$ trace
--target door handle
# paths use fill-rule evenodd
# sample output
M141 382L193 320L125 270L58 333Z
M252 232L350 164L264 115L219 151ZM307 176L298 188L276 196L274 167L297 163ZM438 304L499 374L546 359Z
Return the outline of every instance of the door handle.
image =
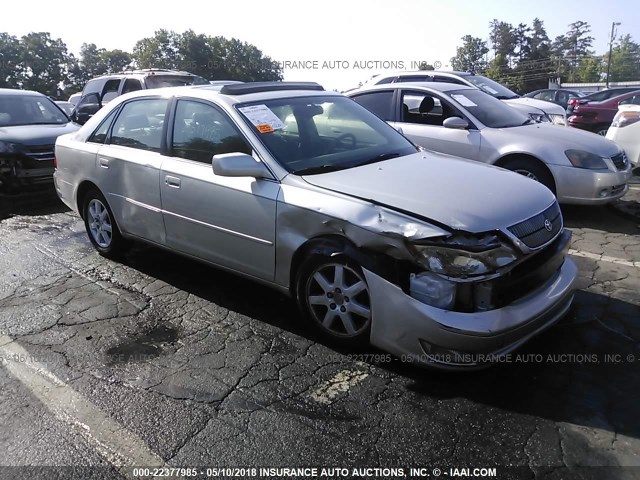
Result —
M105 168L109 168L109 160L108 158L100 157L98 159L99 165L100 167Z
M181 184L181 182L180 178L172 176L167 175L166 177L165 175L165 182L167 186L174 188L180 188Z

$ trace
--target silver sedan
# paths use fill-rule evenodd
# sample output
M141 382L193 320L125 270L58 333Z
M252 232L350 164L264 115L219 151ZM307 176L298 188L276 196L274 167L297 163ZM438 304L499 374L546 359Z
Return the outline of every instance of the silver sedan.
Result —
M122 254L129 239L144 241L225 269L287 293L296 300L305 318L322 334L336 342L356 344L369 342L406 360L446 368L479 368L506 354L559 320L572 304L577 269L567 254L571 233L564 229L560 208L548 188L507 170L421 151L390 126L348 98L312 84L243 84L140 91L120 97L98 112L77 134L61 137L56 144L57 168L54 179L59 197L83 218L89 240L102 255L113 257ZM326 128L330 119L343 127Z
M474 88L454 84L429 82L380 85L349 92L349 96L388 122L412 141L429 150L475 160L509 169L541 182L556 194L559 202L569 204L603 204L622 197L628 190L627 183L632 174L630 164L624 152L614 143L591 133L569 128L554 128L549 124L532 122L529 118L502 102ZM341 128L336 123L330 121L330 128Z

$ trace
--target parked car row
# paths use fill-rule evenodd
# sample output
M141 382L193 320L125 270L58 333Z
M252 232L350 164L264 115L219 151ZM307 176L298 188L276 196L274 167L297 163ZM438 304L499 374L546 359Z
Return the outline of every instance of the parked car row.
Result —
M566 125L566 114L563 108L548 102L520 96L503 85L488 78L471 72L439 71L404 71L387 73L375 76L362 86L366 87L375 85L395 83L420 82L450 83L478 88L493 97L503 101L512 107L527 115L536 122L550 122L557 125Z
M404 135L363 106L362 95L390 88L385 114L393 125L401 114L441 121L445 139L457 134L475 135L479 149L490 122L516 122L489 127L499 133L528 126L530 119L474 88L440 83L437 90L421 84L383 85L352 94L355 101L315 84L276 82L143 90L118 97L103 107L78 132L57 138L54 183L60 199L82 216L90 242L103 256L116 257L127 248L129 239L147 242L239 274L292 296L311 325L332 341L352 345L370 343L411 362L447 369L482 368L551 326L570 309L578 270L567 254L571 237L553 193L540 183L504 169L419 148L412 141L411 122L401 122ZM597 161L586 155L572 168L579 174ZM594 136L608 147L614 144ZM562 133L568 129L546 126Z
M613 142L575 129L559 128L549 124L537 123L504 103L476 88L454 84L432 82L428 83L399 83L376 85L349 92L349 96L395 127L415 143L427 149L503 167L543 183L555 194L561 203L586 204L607 203L624 195L628 189L627 182L631 175L631 168L624 152ZM331 120L330 127L345 131L344 126Z
M60 199L82 216L89 240L102 255L115 258L126 250L129 239L147 242L262 282L293 297L309 322L330 340L350 344L369 343L418 363L447 369L478 368L516 348L561 318L571 305L577 269L567 256L571 234L564 227L558 203L600 204L623 196L632 170L623 151L611 140L564 127L552 103L513 97L483 77L446 71L451 76L410 83L404 74L381 78L343 96L311 83L244 83L232 81L200 82L199 78L153 70L91 80L71 116L81 128L48 98L29 91L20 94L48 100L65 129L48 160L48 179L55 164L54 184ZM14 145L0 153L9 176L22 162ZM0 127L13 118L0 100ZM633 112L618 121L621 129L634 124ZM127 92L133 79L138 86Z

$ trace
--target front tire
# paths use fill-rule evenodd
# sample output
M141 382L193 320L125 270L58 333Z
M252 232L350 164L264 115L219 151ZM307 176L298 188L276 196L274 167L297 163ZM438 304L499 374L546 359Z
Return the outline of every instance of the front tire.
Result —
M503 167L514 172L536 181L544 185L556 195L555 181L549 171L544 167L532 160L525 158L516 158L505 163Z
M312 325L322 336L335 343L351 346L362 346L369 343L371 323L371 306L369 290L361 268L356 262L341 255L328 256L322 255L312 255L301 266L297 281L297 295L299 307Z
M86 193L83 203L83 216L86 230L89 238L94 247L100 254L108 258L119 258L126 248L126 241L122 236L114 219L113 213L103 195L97 189L92 189Z

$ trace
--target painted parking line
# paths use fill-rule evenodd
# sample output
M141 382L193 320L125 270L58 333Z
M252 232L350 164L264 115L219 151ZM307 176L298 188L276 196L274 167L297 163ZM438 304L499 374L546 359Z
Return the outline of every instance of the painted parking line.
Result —
M32 360L32 355L15 341L6 336L0 336L0 359L3 366L18 380L29 389L40 402L59 419L79 433L112 465L121 469L137 466L159 467L164 465L163 459L150 450L141 438L126 429L82 395L74 390L39 363Z
M640 261L635 261L635 262L614 257L587 252L570 249L569 252L572 255L590 259L612 263L631 267L640 268Z
M342 370L336 374L330 379L323 383L315 390L310 395L313 400L319 403L327 405L332 403L341 395L349 391L350 388L358 384L368 376L368 373L361 370L354 371L352 370Z

